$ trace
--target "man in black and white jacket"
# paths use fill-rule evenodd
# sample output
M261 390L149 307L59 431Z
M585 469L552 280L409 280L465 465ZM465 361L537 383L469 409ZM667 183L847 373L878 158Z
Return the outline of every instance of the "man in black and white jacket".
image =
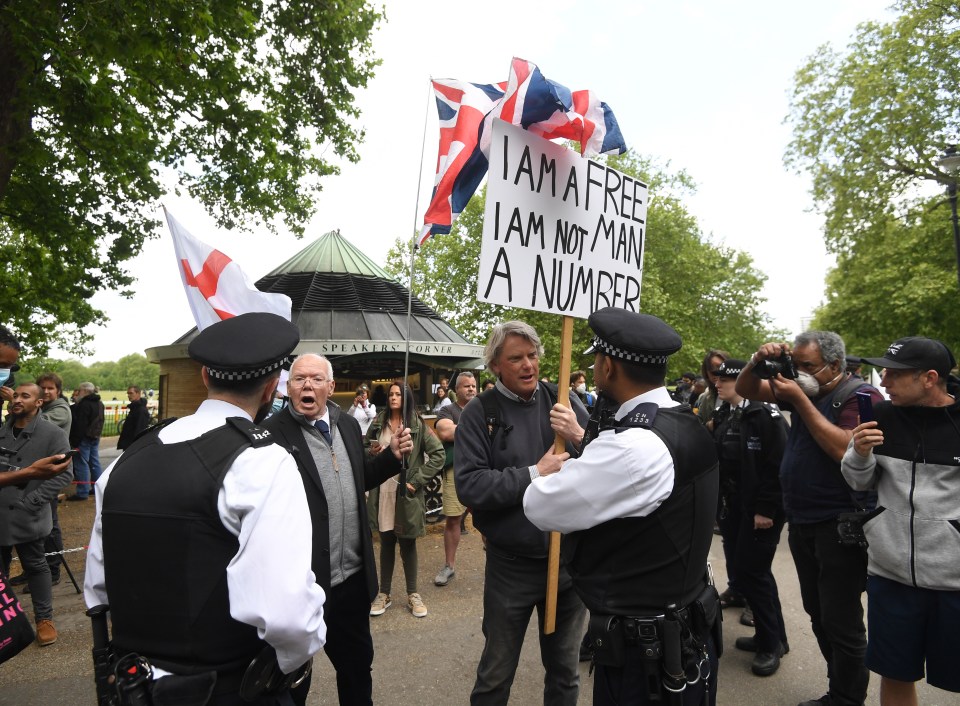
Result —
M948 347L936 339L909 337L893 342L884 357L862 361L883 368L881 382L891 400L875 406L875 421L865 421L856 427L840 468L847 481L854 489L877 489L878 506L863 525L868 545L868 633L867 666L881 677L881 705L917 704L914 683L926 674L928 683L949 691L960 692L960 674L957 670L955 635L960 631L960 408L956 379L948 377L956 361Z

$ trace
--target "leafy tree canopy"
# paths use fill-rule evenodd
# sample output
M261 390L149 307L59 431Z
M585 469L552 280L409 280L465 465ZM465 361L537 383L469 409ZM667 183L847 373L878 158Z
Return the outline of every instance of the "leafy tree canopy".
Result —
M671 358L670 375L676 377L684 370L698 370L705 352L714 347L745 355L771 336L769 319L761 310L760 292L766 277L754 268L750 256L709 242L682 201L693 191L693 182L684 172L674 173L654 161L630 152L607 161L612 166L651 185L640 310L659 316L676 328L685 342L681 351ZM469 339L484 344L494 323L519 318L536 327L547 351L540 372L556 380L560 365L559 357L562 316L477 302L476 297L485 197L483 190L468 203L449 236L432 237L415 256L414 293ZM571 369L585 369L593 363L593 356L582 356L593 337L586 320L575 320ZM405 286L409 281L409 243L398 239L387 256L386 270Z
M844 55L825 44L796 72L789 121L793 126L793 137L786 154L786 164L798 170L808 170L813 177L813 198L826 214L825 232L827 247L836 252L847 250L860 239L871 236L870 227L883 225L889 215L902 215L918 197L917 187L924 182L947 185L954 179L937 165L947 147L960 139L960 3L925 0L901 0L893 6L901 14L888 24L862 23Z
M824 233L828 249L838 255L837 265L827 277L827 302L816 314L814 325L841 332L851 350L872 355L882 352L891 341L905 335L926 335L941 338L956 349L958 320L956 266L948 201L940 194L957 179L943 170L937 161L949 146L960 142L960 4L925 0L901 0L892 7L898 16L888 23L863 23L843 54L827 46L821 47L796 74L789 122L793 125L793 138L785 158L788 165L811 173L813 198L826 215Z
M839 255L837 265L827 276L827 301L816 313L813 327L842 333L849 352L865 357L880 356L892 341L907 335L924 335L941 339L955 352L960 351L960 309L958 297L955 252L946 245L942 209L931 210L920 207L903 218L889 218L875 238L855 244L849 251Z
M223 228L241 227L247 214L273 228L281 220L298 235L313 212L320 178L337 172L336 166L319 154L327 146L338 156L355 161L362 133L355 126L354 90L367 84L377 63L371 56L370 35L383 15L366 0L327 2L264 0L78 0L74 2L0 0L0 223L0 257L6 265L0 280L0 312L29 348L43 354L51 343L79 351L88 338L80 330L89 323L104 323L104 316L88 300L99 289L123 289L133 282L123 266L161 226L151 215L163 191L162 174L174 174L187 193L203 203Z

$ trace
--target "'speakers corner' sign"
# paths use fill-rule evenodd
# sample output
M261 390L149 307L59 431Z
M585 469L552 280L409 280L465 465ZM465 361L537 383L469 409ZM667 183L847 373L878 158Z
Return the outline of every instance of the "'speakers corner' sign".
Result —
M496 119L493 126L486 205L478 281L477 299L491 303L583 318L598 309L609 306L638 311L642 274L648 195L647 184L515 126Z
M368 353L404 353L407 345L405 341L376 341L346 340L326 341L309 340L301 342L296 352L311 352L326 356L354 355ZM425 342L411 341L409 351L414 354L442 357L465 357L478 358L483 356L483 347L470 344L443 342Z

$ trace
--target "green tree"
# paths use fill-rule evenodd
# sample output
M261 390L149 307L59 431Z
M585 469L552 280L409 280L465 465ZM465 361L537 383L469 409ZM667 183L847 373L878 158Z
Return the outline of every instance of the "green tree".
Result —
M88 300L99 289L124 290L133 280L123 266L161 226L151 215L162 192L162 175L173 174L191 196L202 202L223 228L242 227L247 214L274 229L280 219L298 235L313 212L320 178L337 172L337 167L322 156L321 148L355 162L362 133L355 125L354 90L367 84L377 63L371 56L370 34L383 15L366 0L327 2L264 0L159 0L79 0L75 2L0 0L0 231L0 257L6 264L0 279L0 310L28 348L44 354L51 342L78 351L89 338L81 329L106 319Z
M67 396L82 382L90 381L102 389L115 390L125 390L131 385L135 385L144 390L159 388L159 366L151 363L143 355L134 353L123 357L116 361L93 362L89 367L75 359L61 360L50 358L33 358L23 362L21 371L17 373L17 380L22 381L35 380L41 373L49 371L57 373L63 380L63 388Z
M794 133L785 157L786 165L811 174L813 199L825 216L824 236L828 250L837 255L837 267L828 275L827 303L818 311L815 324L836 329L856 348L883 350L894 338L918 333L956 340L957 282L948 204L939 194L955 179L937 164L945 148L960 141L960 6L955 2L901 0L892 6L897 16L887 23L862 23L844 53L823 45L796 74L789 117Z
M717 347L746 354L772 335L769 319L761 310L764 275L757 271L748 255L712 244L702 233L697 222L684 206L683 198L693 192L693 182L684 172L673 173L651 160L630 152L608 161L612 167L649 183L650 192L640 310L659 316L675 327L683 338L685 347L671 359L671 376L688 369L698 370L706 349ZM538 329L548 354L541 364L541 372L556 381L558 370L562 316L481 303L476 298L485 191L481 191L468 205L455 224L451 235L430 238L417 255L414 280L414 293L464 335L475 342L485 342L492 324L514 318L525 320ZM385 269L405 286L409 280L409 243L398 240L389 252ZM587 368L593 361L592 356L582 356L593 336L585 320L575 320L571 368Z
M872 357L880 355L892 341L906 335L926 335L942 339L953 351L960 351L960 324L954 252L943 244L942 209L918 208L903 218L890 217L885 223L883 232L868 242L855 243L848 251L839 255L837 265L827 276L827 302L816 312L814 327L842 332L848 349L855 354Z

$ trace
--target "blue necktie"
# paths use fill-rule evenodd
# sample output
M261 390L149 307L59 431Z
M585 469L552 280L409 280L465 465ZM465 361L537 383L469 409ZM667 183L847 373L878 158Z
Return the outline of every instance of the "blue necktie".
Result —
M315 421L314 425L324 438L331 447L332 445L332 439L329 428L328 423L321 419L320 419Z

